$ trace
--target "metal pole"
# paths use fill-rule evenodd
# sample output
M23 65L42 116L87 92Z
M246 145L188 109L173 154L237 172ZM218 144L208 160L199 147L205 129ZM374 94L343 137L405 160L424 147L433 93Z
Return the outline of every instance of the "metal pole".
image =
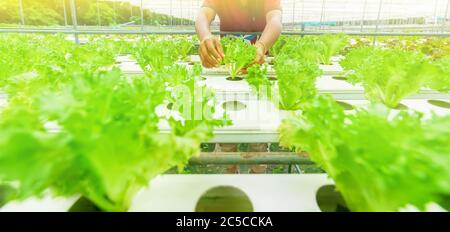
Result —
M170 7L169 11L170 19L170 26L173 26L173 22L172 9L172 0L170 0Z
M302 4L301 16L301 20L303 26L304 24L304 0L301 0Z
M324 16L325 6L326 0L323 0L322 3L322 7L321 11L320 22L319 29L322 29L323 18Z
M301 8L302 8L301 11L301 32L303 33L305 30L304 14L304 0L301 0L301 5L302 3ZM305 35L301 35L302 39L304 36Z
M195 6L195 2L196 1L192 0L191 9L191 15L190 19L193 20L195 20L195 13L194 13L196 8ZM191 24L193 22L192 20ZM192 25L194 25L193 23Z
M140 3L140 8L141 24L141 31L144 31L144 17L143 4L143 0L141 0Z
M344 32L345 17L345 14L342 14L341 22L342 24L341 31ZM349 1L345 0L345 9L347 9L347 6L348 2Z
M21 23L23 27L25 24L24 12L23 8L23 4L22 0L19 0L19 11L21 19Z
M130 18L133 17L133 6L130 1L129 5L130 3Z
M366 11L367 5L367 0L364 1L363 13L361 21L360 30L362 33L364 24Z
M379 0L379 7L377 19L375 31L376 34L378 31L380 21L382 6L383 0ZM373 44L374 47L376 43L376 35L374 35Z
M114 14L113 12L114 22L116 26L118 24L117 21L116 5L116 0L113 0L113 10Z
M89 35L112 34L134 35L147 34L156 34L165 35L169 34L190 35L196 35L196 30L158 30L146 31L144 32L140 30L126 30L110 29L112 30L104 29L87 29L80 30L66 29L35 29L13 28L0 28L0 33L32 33L53 34L57 33L72 34L84 34ZM371 32L346 32L345 34L352 36L403 36L444 37L450 37L450 32L445 32L431 33L425 32L421 33L391 32L381 32L377 33ZM285 35L312 35L335 34L341 34L341 32L332 32L292 31L283 31L282 34ZM215 30L211 32L216 35L221 34L242 34L246 32L222 32ZM254 33L258 35L262 33L260 33Z
M102 25L101 23L101 19L100 10L99 1L98 0L96 1L97 7L97 16L98 24L101 28Z
M189 161L189 165L203 165L207 164L222 165L239 164L243 165L256 164L277 164L282 165L295 164L310 165L314 164L307 155L303 154L288 152L241 152L213 152L211 153L207 152L203 152L197 157L192 157Z
M446 5L445 14L444 12L444 17L442 25L442 32L444 32L446 27L448 14L450 2L450 0L448 0Z
M296 4L296 0L294 0L293 3L293 9L292 14L293 12L292 19L292 30L294 30L295 26L295 12Z
M76 9L75 0L70 0L70 6L72 19L73 29L76 32L77 30L77 20ZM78 34L79 33L74 33L74 36L76 44L79 44L79 41Z
M181 5L180 17L181 17L180 21L181 20L180 24L183 26L184 24L183 9ZM183 4L181 2L178 4Z
M434 15L434 27L437 28L438 21L437 10L438 4L438 0L435 0L435 4Z
M63 8L64 18L65 22L65 26L69 25L68 24L67 14L66 5L66 1L64 0L62 0Z

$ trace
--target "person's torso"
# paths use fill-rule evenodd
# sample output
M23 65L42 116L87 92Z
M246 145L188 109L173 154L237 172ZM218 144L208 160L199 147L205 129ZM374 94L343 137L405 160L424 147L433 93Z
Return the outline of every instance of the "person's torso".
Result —
M265 5L265 0L247 0L246 5L240 0L221 0L216 10L220 20L220 30L224 32L262 32L266 26Z

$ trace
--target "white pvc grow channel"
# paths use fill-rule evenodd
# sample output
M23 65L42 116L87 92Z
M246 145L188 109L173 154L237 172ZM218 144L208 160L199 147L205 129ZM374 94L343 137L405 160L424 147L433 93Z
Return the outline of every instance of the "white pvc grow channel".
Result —
M364 88L359 84L353 85L341 77L330 75L325 75L317 78L316 85L319 94L331 94L336 100L352 100L365 99ZM241 97L241 100L252 99L256 99L256 95L252 94L252 89L246 80L234 81L226 80L226 75L206 75L205 84L214 90L218 96L225 94L236 93ZM418 94L414 94L406 97L406 99L450 99L450 94L438 92L427 88L422 88ZM274 83L276 83L275 79Z
M116 58L116 62L121 69L125 74L143 74L143 71L137 63L135 59L130 56L119 56ZM335 61L332 65L320 65L320 67L324 73L324 75L337 75L341 74L343 70L340 65ZM204 68L202 75L215 75L228 76L228 69L224 66L213 68ZM200 62L200 58L196 55L190 55L191 62ZM272 66L273 65L268 65L268 75L275 75L275 71ZM187 65L187 63L182 62L179 64L183 64ZM335 60L339 58L334 58Z
M0 208L0 212L67 212L70 208L77 200L80 197L70 197L66 198L62 197L53 197L48 194L42 198L35 198L35 197L27 199L23 201L12 201Z
M341 76L343 71L339 64L335 62L341 59L340 55L333 58L334 62L333 65L320 65L320 68L324 71L324 75L318 78L316 84L319 93L324 94L331 94L336 99L340 100L353 99L351 100L365 99L364 92L364 88L359 84L353 85L348 82ZM209 69L203 69L203 75L206 79L205 82L207 86L215 90L217 95L221 95L226 92L230 93L231 92L238 94L242 100L249 99L248 95L252 96L251 88L245 80L234 81L226 80L229 75L225 67L221 65L221 67ZM119 56L117 59L118 62L117 66L126 74L144 74L141 68L131 56ZM406 97L406 99L450 99L450 94L442 93L426 88L422 88L418 94L414 94ZM271 66L269 66L268 76L274 76L275 74L271 68ZM197 55L191 55L191 59L196 61L199 59ZM254 95L252 99L256 99ZM186 65L185 63L179 63Z
M324 186L333 185L333 181L325 174L309 174L305 175L289 174L265 175L252 175L162 175L155 178L150 182L148 187L138 192L133 200L129 211L158 212L193 212L199 209L202 201L206 200L209 207L217 206L230 208L239 207L245 201L251 208L247 211L262 212L321 212L316 197L319 189ZM67 198L47 196L41 199L31 198L21 202L13 201L0 208L0 212L67 212L79 197L71 197ZM230 188L237 191L216 193L212 199L205 194L216 188ZM221 204L221 198L225 198L228 205ZM235 199L236 192L241 193L242 197Z
M128 74L144 74L143 70L141 68L137 62L135 61L127 61L123 62L117 62L119 63L115 65L121 69L123 73Z
M215 107L215 111L217 115L221 115L225 110L234 124L221 128L215 128L214 133L214 137L208 142L215 143L277 143L279 139L278 129L282 120L292 114L292 112L280 110L270 101L264 100L256 100L250 99L242 100L235 96L231 95L231 97L224 97ZM442 115L450 115L450 109L441 105L450 104L446 99L406 99L400 103L408 109L415 110L424 113L425 117L429 117L433 114ZM340 100L336 100L349 111L359 107L367 107L369 103L367 100ZM170 128L167 123L162 123L160 126L161 131L168 131ZM171 114L170 110L164 108L166 114ZM430 104L434 102L442 103L440 105Z
M290 175L284 175L163 175L153 180L148 188L144 189L137 194L129 211L179 212L194 212L198 206L199 201L204 193L219 186L229 186L240 190L246 194L252 206L254 212L319 212L320 209L316 201L316 195L318 190L323 186L333 184L332 180L328 178L326 174Z

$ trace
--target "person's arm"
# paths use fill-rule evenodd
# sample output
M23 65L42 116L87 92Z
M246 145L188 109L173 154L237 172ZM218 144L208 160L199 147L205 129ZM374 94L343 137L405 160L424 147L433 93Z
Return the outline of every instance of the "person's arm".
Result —
M209 68L217 66L224 57L224 53L220 42L218 38L212 35L210 29L210 25L216 16L216 12L212 8L208 7L202 7L200 10L196 20L196 24L195 25L197 34L200 41L199 51L199 55L201 59L203 67Z
M257 48L257 56L255 60L255 63L263 64L264 62L265 55L269 49L273 46L279 37L281 33L282 29L282 14L281 10L276 9L271 11L266 14L266 26L264 30L261 35L260 39L255 44Z

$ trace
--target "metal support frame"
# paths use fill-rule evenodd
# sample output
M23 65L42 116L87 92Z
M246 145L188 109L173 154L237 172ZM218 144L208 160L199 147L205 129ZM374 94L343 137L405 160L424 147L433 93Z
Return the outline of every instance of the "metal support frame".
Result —
M438 17L437 15L438 3L440 1L436 0L435 0L434 12L433 16L434 14L434 25L437 26L438 22Z
M380 21L381 13L383 2L383 0L379 0L379 6L377 18L375 32L376 33L378 32ZM373 46L377 45L376 44L376 40L377 36L375 35L374 34L373 41Z
M79 40L78 36L79 34L75 32L79 31L77 29L77 20L76 9L75 0L70 0L70 5L72 20L74 34L75 40L76 43L79 44Z
M67 12L66 5L66 1L64 0L62 0L63 8L64 19L65 25L66 26L68 25Z
M170 0L170 12L169 13L171 17L170 18L170 25L173 26L173 18L172 7L173 3L172 0Z
M295 164L302 165L311 165L315 163L308 157L304 153L283 152L202 152L199 156L190 158L189 165L232 165L236 164L245 165L269 164L278 165L291 165Z
M295 13L296 5L296 1L294 0L293 3L293 7L292 11L293 9L292 14L293 14L292 17L292 29L296 28L295 27Z
M112 0L113 2L113 13L114 23L115 25L119 24L117 22L117 15L116 4L116 0Z
M446 5L446 9L445 9L443 22L442 27L442 32L444 33L447 22L448 12L449 10L450 0L448 0Z
M153 34L168 35L172 34L189 35L195 35L197 31L193 30L158 30L154 31L150 30L144 30L141 24L141 30L121 30L115 29L111 30L105 29L75 29L37 29L15 28L0 28L0 33L35 33L52 34L56 33L69 34L90 34L94 35L103 34L126 34L130 35ZM450 32L438 33L431 33L427 32L419 33L412 33L390 32L343 32L348 35L363 36L423 36L446 37L450 36ZM311 35L334 34L341 34L341 31L333 31L327 32L323 31L319 32L307 31L285 31L281 34L288 35ZM230 34L243 33L241 32L225 32L213 31L212 33L217 35L220 34Z
M100 1L96 0L97 12L97 14L98 26L102 27L100 26L102 25L101 22L100 7L99 2Z
M367 7L367 0L364 0L363 12L360 26L360 32L363 32L363 30L365 18Z
M141 32L145 31L144 30L144 17L143 4L143 0L140 0L140 9L141 25Z
M325 10L326 0L322 0L322 7L321 11L320 22L319 29L322 30L323 26L322 28L323 21Z
M130 2L130 18L133 17L133 6Z
M22 27L23 26L25 25L24 11L23 8L23 0L19 0L19 12L21 20Z

